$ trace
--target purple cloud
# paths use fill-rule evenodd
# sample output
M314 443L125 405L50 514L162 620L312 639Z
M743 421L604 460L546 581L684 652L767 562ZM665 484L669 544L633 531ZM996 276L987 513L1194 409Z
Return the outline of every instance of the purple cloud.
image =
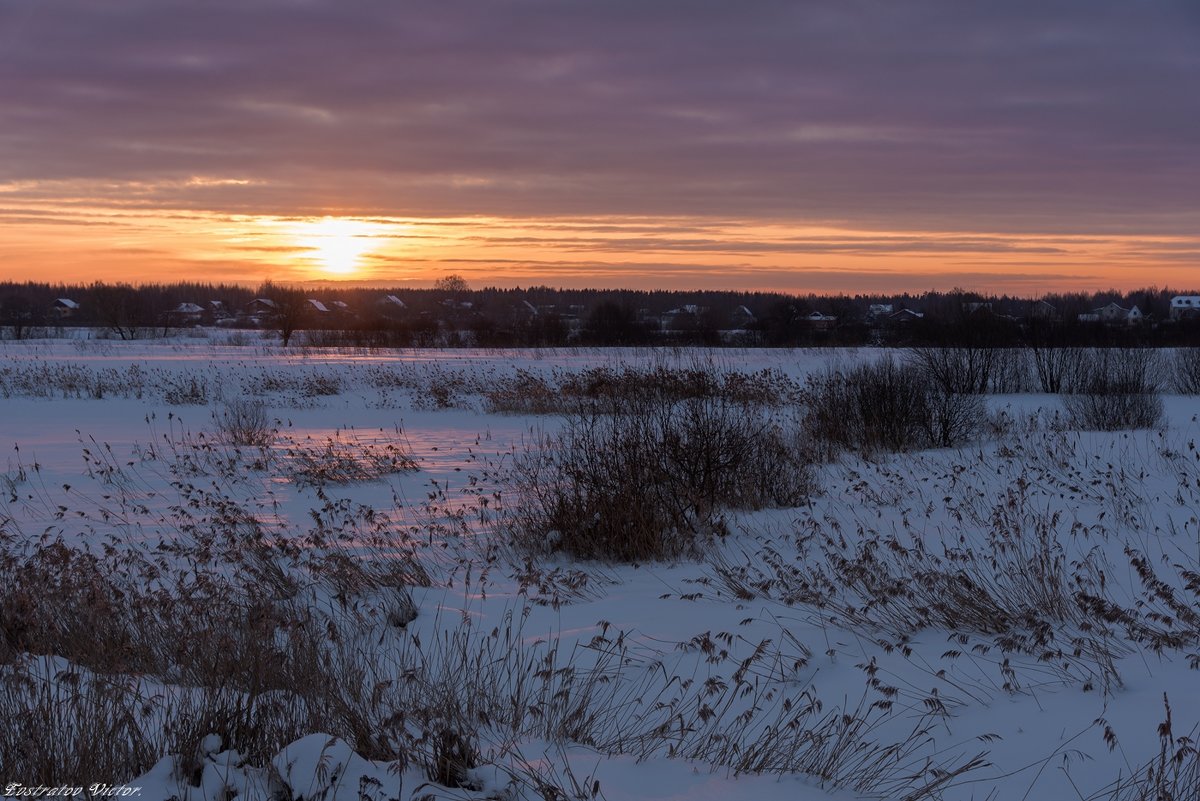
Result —
M963 3L952 0L728 3L711 0L500 1L230 0L179 3L174 0L0 0L0 182L63 182L17 194L77 192L149 206L276 214L503 215L527 216L637 214L836 222L885 230L1191 233L1200 221L1200 8L1192 0Z

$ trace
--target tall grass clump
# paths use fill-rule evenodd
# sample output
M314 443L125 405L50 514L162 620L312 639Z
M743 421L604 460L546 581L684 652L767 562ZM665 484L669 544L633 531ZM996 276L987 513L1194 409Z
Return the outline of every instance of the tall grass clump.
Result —
M1200 752L1196 728L1187 734L1176 736L1173 730L1172 712L1168 696L1163 693L1165 719L1156 727L1160 745L1159 754L1140 767L1130 777L1120 779L1100 792L1090 797L1085 801L1179 801L1200 798Z
M807 431L814 440L825 443L829 456L839 448L867 454L882 451L900 452L935 447L954 446L975 436L984 420L984 408L978 396L947 391L927 370L912 364L901 364L889 357L873 363L856 366L845 371L835 370L811 379L807 391Z
M260 401L242 398L236 398L226 402L219 411L214 413L216 428L222 439L229 444L234 446L263 447L271 445L277 433L272 426L264 404Z
M798 505L810 492L812 476L799 444L798 427L778 420L761 408L710 397L681 400L642 397L582 405L566 415L563 429L517 459L510 478L517 500L505 524L518 544L538 550L561 550L581 558L632 561L670 557L694 550L705 537L724 529L719 509Z
M1086 430L1112 431L1132 429L1153 428L1160 424L1163 416L1163 406L1160 395L1161 356L1156 350L1143 348L1103 349L1094 351L1089 359L1088 376L1080 392L1063 398L1069 426Z

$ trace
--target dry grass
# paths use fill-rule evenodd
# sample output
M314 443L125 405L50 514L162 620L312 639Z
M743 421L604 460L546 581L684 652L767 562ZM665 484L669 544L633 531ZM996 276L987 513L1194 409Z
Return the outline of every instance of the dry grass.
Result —
M721 586L738 597L776 600L824 628L853 632L902 653L920 630L946 631L955 637L944 663L969 662L1000 677L991 689L963 682L954 697L897 686L873 660L862 660L862 695L832 700L780 679L803 670L811 656L781 625L778 637L746 640L736 631L706 631L678 645L676 662L604 624L592 641L570 646L529 629L525 604L569 602L592 592L587 571L539 565L536 554L554 547L582 557L634 561L695 551L726 527L728 509L801 504L814 481L788 395L692 374L652 389L620 373L546 384L539 408L570 408L562 433L518 459L505 492L506 533L526 546L515 578L522 596L504 620L481 627L469 614L421 626L411 588L429 585L445 544L489 520L483 490L472 508L430 512L429 546L398 516L327 496L329 486L370 480L414 466L401 442L296 441L192 437L171 430L127 464L103 446L84 442L88 471L103 494L52 499L34 468L13 471L6 503L37 503L49 528L23 532L22 515L0 502L0 715L13 723L0 732L0 773L13 782L127 781L168 753L181 754L186 775L201 738L213 732L257 765L303 734L319 730L344 739L362 755L418 767L437 785L470 789L476 766L500 765L519 786L550 799L602 796L590 778L528 764L521 751L530 741L587 745L603 755L687 759L732 773L805 774L830 787L878 798L937 799L970 782L988 762L983 750L943 749L949 724L968 699L1030 693L1036 684L1063 683L1111 694L1122 680L1115 664L1133 650L1183 658L1200 644L1200 566L1182 557L1170 565L1130 547L1121 567L1137 580L1119 596L1103 583L1116 570L1099 558L1069 558L1062 546L1078 533L1071 522L1037 504L1035 490L1102 495L1113 520L1137 529L1136 489L1119 465L1095 476L1071 473L1082 461L1066 433L1007 424L996 449L1021 467L1002 498L944 500L959 518L948 532L981 531L970 544L923 527L919 512L892 515L896 526L873 528L869 516L914 492L909 464L870 463L878 472L851 485L843 504L864 509L856 528L803 510L791 541L767 542L744 559L713 559ZM906 367L893 364L821 379L810 415L830 444L867 451L958 441L978 424L973 398L949 409L931 404L960 396L932 390ZM1095 799L1143 801L1196 796L1195 735L1176 737L1168 710L1159 756ZM304 524L283 521L267 501L249 501L239 481L287 478L318 498ZM492 590L481 573L508 569L491 553L452 572L464 599ZM951 474L970 476L992 457L954 451ZM1186 494L1196 468L1163 451ZM475 385L447 380L446 402L458 404ZM171 486L170 505L150 501L150 487ZM867 415L877 397L899 420ZM416 380L397 371L378 380Z
M720 399L700 398L678 401L656 398L586 406L566 416L562 432L518 457L509 478L510 513L505 523L510 536L524 548L536 551L561 550L582 558L621 561L661 559L695 551L709 537L724 532L721 511L724 507L751 508L798 505L813 491L812 475L795 427L758 409Z
M380 442L328 438L318 445L307 441L289 443L281 449L285 463L281 472L299 485L321 487L330 484L348 484L376 480L387 475L418 470L419 466L398 432L396 440Z

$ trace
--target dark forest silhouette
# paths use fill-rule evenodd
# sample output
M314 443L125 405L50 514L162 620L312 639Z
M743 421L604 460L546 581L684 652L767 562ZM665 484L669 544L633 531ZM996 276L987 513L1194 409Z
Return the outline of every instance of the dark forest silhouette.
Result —
M1151 287L1131 292L1051 293L1038 298L987 295L959 289L915 294L797 295L764 292L532 288L470 288L461 280L428 289L298 288L267 283L256 288L237 285L185 283L143 285L0 283L0 337L15 339L60 335L70 328L89 327L99 336L115 339L143 339L206 326L276 331L285 344L374 347L439 346L686 345L821 346L943 344L984 345L1167 345L1200 343L1200 310L1172 308L1172 298L1188 293Z

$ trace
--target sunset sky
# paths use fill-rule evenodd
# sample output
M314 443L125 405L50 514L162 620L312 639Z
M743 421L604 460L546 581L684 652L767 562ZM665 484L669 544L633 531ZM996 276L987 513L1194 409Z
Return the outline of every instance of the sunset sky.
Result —
M1010 293L1155 285L1200 290L1200 3L1195 0L833 0L822 2L763 0L0 0L0 280L321 282L427 287L440 275L459 273L473 285L879 292L960 287Z

